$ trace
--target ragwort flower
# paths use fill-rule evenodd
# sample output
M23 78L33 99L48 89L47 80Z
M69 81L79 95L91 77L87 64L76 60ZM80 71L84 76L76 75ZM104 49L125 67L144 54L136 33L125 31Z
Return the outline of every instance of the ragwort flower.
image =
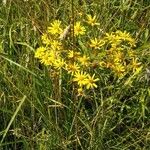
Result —
M84 26L83 25L82 27L80 22L76 22L74 26L74 35L76 36L80 35L84 35L86 30Z
M74 74L74 76L73 81L77 82L77 84L81 87L86 84L86 80L88 76L89 75L85 72L81 71L77 72Z
M80 52L77 52L73 50L69 50L68 53L68 58L71 59L76 59L80 56Z
M99 40L101 39L93 38L95 39L91 39L90 42L90 47L95 49L99 49L101 47L105 44L105 41L103 40Z
M134 72L139 68L141 67L141 62L138 61L138 58L133 58L130 64L133 71Z
M64 67L66 63L65 63L64 59L60 58L61 59L57 59L54 63L54 67L59 70Z
M43 44L50 45L51 43L51 41L46 33L44 33L41 38Z
M78 61L82 64L80 65L87 66L89 63L89 57L86 56L86 55L82 55L84 56L78 58Z
M62 30L60 26L61 25L61 21L57 20L54 20L53 24L52 22L51 25L52 26L48 27L48 33L52 34L53 35L61 34L62 32Z
M97 25L101 25L100 24L96 22L96 15L95 15L92 17L89 13L87 16L87 21L86 21L89 25L93 26Z
M97 84L96 86L95 82L99 81L99 78L95 78L94 80L95 74L93 74L93 76L88 75L85 81L86 83L86 89L90 89L97 88Z
M35 58L39 58L40 59L44 56L46 51L46 47L40 46L42 47L37 48L36 52L35 53Z
M69 71L67 72L72 74L70 75L74 75L74 73L79 72L80 66L78 64L74 62L73 64L67 64L66 66L66 70Z

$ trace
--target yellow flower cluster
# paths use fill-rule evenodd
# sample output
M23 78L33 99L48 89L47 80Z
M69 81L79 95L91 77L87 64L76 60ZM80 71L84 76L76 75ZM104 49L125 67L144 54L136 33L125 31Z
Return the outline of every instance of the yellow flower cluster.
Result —
M142 65L138 58L136 53L133 49L136 45L136 43L129 33L120 31L119 30L115 32L107 33L101 38L97 37L93 38L87 35L85 36L87 28L81 25L81 22L77 21L74 25L74 28L70 30L70 25L62 29L62 24L60 20L54 20L47 29L47 33L43 34L41 38L43 45L36 50L35 55L36 58L40 59L41 63L47 66L51 66L52 69L57 72L61 71L63 70L69 74L74 84L75 82L78 87L78 91L80 95L85 90L97 88L96 82L100 79L95 77L96 76L94 72L99 72L92 69L95 68L101 68L105 69L106 68L110 70L116 77L121 78L125 75L130 72L134 72L142 66ZM68 38L64 40L63 39L69 31L74 31L74 36L78 39L79 37L80 42L72 48L72 45ZM96 22L96 16L92 17L92 16L88 14L86 23L87 23L93 27L100 24ZM81 42L82 46L79 46Z
M99 80L98 78L94 79L95 75L95 74L91 77L90 75L85 72L81 71L79 71L75 73L74 78L73 80L77 82L81 90L83 86L86 86L87 90L88 89L96 87L95 88L98 86L94 83Z
M113 32L110 34L106 33L106 35L104 38L106 46L107 45L105 54L101 60L100 64L103 68L104 67L111 69L115 75L115 76L122 77L131 71L134 72L141 67L141 62L139 62L138 57L133 49L136 45L136 43L129 33L120 31L115 31L117 32Z
M66 29L67 28L63 29L61 26L61 21L59 20L54 20L47 29L47 33L44 33L41 38L43 45L36 50L35 55L36 58L40 59L40 62L47 66L49 66L57 72L61 70L67 71L68 74L72 76L72 81L76 83L80 92L84 90L85 89L92 89L97 87L96 83L94 83L100 79L96 78L95 79L95 74L91 76L89 76L91 75L85 71L89 70L87 68L90 64L90 57L86 55L80 51L76 49L72 50L65 47L64 40L63 40L59 38L64 36L62 35ZM81 22L76 22L74 28L74 36L81 36L85 34L85 27L81 25Z
M125 31L124 32L117 30L119 31L113 32L110 34L106 33L106 40L108 40L112 47L120 46L123 42L126 42L127 45L128 43L130 47L134 47L135 45L135 41L131 36L130 34Z

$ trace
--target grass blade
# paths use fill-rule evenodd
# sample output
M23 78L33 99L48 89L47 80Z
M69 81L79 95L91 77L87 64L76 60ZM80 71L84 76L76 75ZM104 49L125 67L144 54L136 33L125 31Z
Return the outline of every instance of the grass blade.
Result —
M24 95L20 102L18 108L17 106L16 110L13 115L7 126L7 127L4 132L1 142L1 144L2 144L5 138L10 127L14 120L20 109L26 98L26 95Z

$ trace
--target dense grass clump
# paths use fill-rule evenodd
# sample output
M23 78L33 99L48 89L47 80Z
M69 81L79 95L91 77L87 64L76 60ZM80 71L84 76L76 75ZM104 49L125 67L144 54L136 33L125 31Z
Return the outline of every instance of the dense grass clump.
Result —
M140 150L150 150L150 112L149 108L150 104L150 43L150 4L149 0L138 0L134 1L130 0L94 0L56 0L52 1L40 0L3 0L0 4L0 82L0 149L25 150L75 150L127 150L131 149Z

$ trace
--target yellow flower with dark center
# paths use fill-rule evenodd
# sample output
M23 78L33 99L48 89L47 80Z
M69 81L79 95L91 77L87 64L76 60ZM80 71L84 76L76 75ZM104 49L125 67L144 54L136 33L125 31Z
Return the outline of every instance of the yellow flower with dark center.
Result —
M84 35L86 30L84 26L83 25L82 27L80 22L76 22L74 26L74 35L76 36L80 35Z
M61 25L61 21L57 20L54 20L53 23L52 22L50 27L48 27L48 33L52 34L53 35L57 35L62 33L62 30L60 26Z
M95 78L95 74L93 74L93 76L88 75L86 81L85 79L86 85L86 89L90 89L97 88L97 84L96 86L95 82L99 81L99 78Z
M96 22L96 15L95 15L92 17L89 13L87 16L87 21L86 21L89 25L93 26L97 25L101 25L100 24Z

